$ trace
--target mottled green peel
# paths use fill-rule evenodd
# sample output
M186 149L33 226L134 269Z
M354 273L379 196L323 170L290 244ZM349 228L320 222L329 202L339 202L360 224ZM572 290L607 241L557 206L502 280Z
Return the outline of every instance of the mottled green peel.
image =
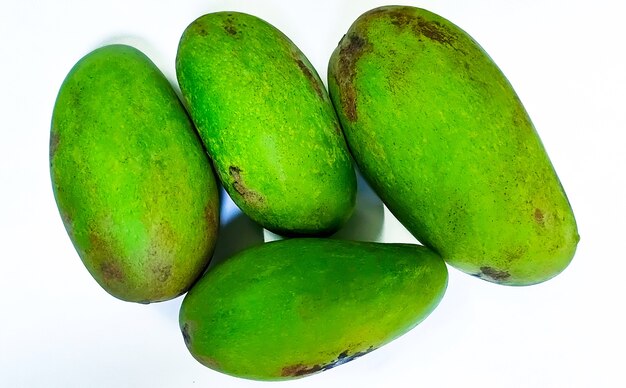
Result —
M208 367L227 374L250 379L267 380L293 379L329 369L372 351L407 332L430 314L444 295L447 283L447 270L442 258L424 247L406 244L386 244L326 239L296 239L268 243L243 251L208 271L184 298L180 313L180 326L187 348L197 360Z
M279 30L257 17L235 12L219 12L202 16L189 25L180 40L176 63L177 78L191 115L212 158L219 177L229 195L242 211L264 227L280 234L291 235L330 234L342 226L351 214L355 203L356 185L355 173L335 111L324 87L315 70L301 51Z
M100 48L83 57L68 74L59 92L54 109L50 139L50 171L55 198L66 229L84 264L95 279L107 292L123 300L146 303L171 299L185 292L206 268L214 248L219 220L218 193L210 162L187 114L166 78L144 54L130 46L112 45Z
M444 18L419 8L400 6L387 6L374 9L360 16L349 29L330 59L328 78L330 95L337 110L351 151L362 173L400 222L419 240L439 253L451 265L492 282L514 285L526 285L544 281L560 273L571 261L579 238L572 209L534 126L512 87L494 62L468 34Z

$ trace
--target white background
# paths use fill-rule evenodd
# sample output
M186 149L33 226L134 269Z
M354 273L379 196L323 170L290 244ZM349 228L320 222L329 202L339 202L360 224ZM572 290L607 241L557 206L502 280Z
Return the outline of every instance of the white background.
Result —
M623 1L435 0L404 2L441 14L466 30L486 49L510 80L533 119L574 208L582 241L571 266L555 279L536 286L517 288L493 285L451 269L447 294L432 315L410 333L362 358L314 376L279 385L286 387L625 387L624 366L626 343L624 309L626 262L624 243L626 204L624 133L626 126L626 11ZM329 56L354 19L367 10L386 3L378 1L155 1L5 1L0 4L0 183L0 387L261 387L267 384L229 377L203 367L188 354L178 327L177 314L182 298L148 306L122 302L106 294L87 273L64 230L51 191L48 160L49 126L54 100L65 75L79 58L104 43L131 43L145 52L173 82L177 41L187 25L202 14L222 10L244 11L262 17L286 33L306 54L324 80ZM341 237L392 242L415 241L363 186L357 213ZM246 245L271 238L225 202L223 236L216 255L225 256Z

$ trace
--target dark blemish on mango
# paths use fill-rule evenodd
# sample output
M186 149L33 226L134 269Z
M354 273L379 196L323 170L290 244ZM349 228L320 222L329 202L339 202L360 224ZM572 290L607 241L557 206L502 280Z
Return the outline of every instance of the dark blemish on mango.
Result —
M420 16L414 16L411 9L400 8L388 10L388 14L391 20L391 24L400 28L410 28L417 37L424 37L432 41L452 46L456 50L458 49L452 45L457 39L456 35L452 33L449 29L441 24L437 21L427 20Z
M533 215L534 217L535 222L543 226L545 223L545 214L538 208L536 208Z
M102 274L104 279L107 283L113 281L121 281L123 278L123 272L120 268L119 265L111 261L106 261L100 264L100 270Z
M171 275L172 265L158 265L160 266L155 266L152 271L156 277L156 279L160 282L166 282L169 278Z
M337 44L338 47L346 37L346 34L344 34L341 38Z
M317 94L323 100L325 96L319 81L311 71L307 65L299 58L295 58L296 63L302 72L309 81L313 87Z
M345 36L340 43L338 70L336 74L336 80L340 90L342 91L341 100L345 112L348 119L353 122L357 120L357 100L356 91L354 85L354 79L356 75L356 65L361 56L369 49L369 45L365 39L357 34L352 33Z
M350 361L351 361L368 353L369 353L375 349L372 345L370 347L362 351L354 353L350 355L349 354L347 350L343 352L339 355L337 359L339 361L343 361L340 363L344 363Z
M393 25L402 28L408 27L412 29L414 33L440 43L449 44L455 39L446 28L442 26L439 22L426 20L423 17L411 15L411 10L398 9L389 11L389 16Z
M186 322L183 326L183 327L181 330L184 341L187 347L189 347L191 343L191 338L189 332L189 326Z
M366 43L365 39L355 34L350 34L352 35L348 36L349 42L347 46L345 48L344 52L353 56L360 54L360 51L365 47Z
M302 376L321 371L325 371L353 360L370 352L375 349L372 345L369 348L363 351L350 354L348 349L343 351L332 361L323 365L316 364L311 367L309 367L301 363L289 366L282 369L281 376Z
M251 204L258 204L263 202L263 197L257 193L253 191L248 189L243 181L241 174L242 170L236 166L229 166L229 172L234 181L232 185L236 192L240 194L245 200Z
M211 201L208 201L204 208L204 213L207 224L210 226L216 225L219 221L219 217L215 210L213 205Z
M69 97L70 101L69 105L70 105L77 111L81 109L82 109L82 101L83 87L78 83L77 83L76 87L72 89L70 89Z
M72 224L72 217L66 212L68 211L60 211L60 213L62 220L64 224L67 228L70 228Z
M195 25L195 29L198 35L202 36L204 37L208 35L208 33L204 25L199 23Z
M169 223L164 220L154 226L151 235L151 244L148 249L148 254L153 260L153 262L159 262L164 259L171 258L174 254L171 247L175 246L176 236L175 231ZM155 267L152 271L162 272L160 268Z
M194 358L195 358L202 364L212 369L216 370L220 370L221 368L218 362L212 358L210 357L193 354Z
M417 32L431 40L439 42L445 44L451 44L456 38L444 27L439 23L435 21L428 21L418 17L416 25L412 28Z
M244 194L241 182L241 176L240 174L242 170L238 167L234 166L230 166L229 168L229 172L231 176L232 176L234 180L233 187L242 195Z
M290 366L284 367L281 371L281 376L285 377L292 376L290 377L297 376L302 376L314 373L323 370L321 366L317 364L311 367L301 364L296 364Z
M52 160L58 148L59 142L59 136L57 131L51 131L50 135L49 150L49 156Z
M224 21L223 29L230 35L235 36L239 32L236 28L234 24L234 21L230 18L229 18Z
M348 350L343 351L339 354L336 359L322 367L322 370L327 370L348 362L353 360L366 354L374 350L374 346L370 346L370 347L363 351L357 352L350 355Z
M66 211L68 210L63 210L59 209L60 215L65 228L68 234L71 238L73 240L74 238L73 219L71 215Z
M116 262L113 250L107 242L96 233L91 232L89 235L90 247L90 255L94 256L95 261L99 263L99 270L103 277L104 281L108 283L112 281L123 281L124 275L119 263Z
M519 259L527 252L527 248L518 248L520 249L510 251L505 253L504 258L510 262L511 262L515 261Z
M532 131L533 126L527 114L523 108L521 104L522 104L518 97L516 97L515 100L517 104L516 105L521 108L515 109L512 113L512 120L513 124L516 129L521 128L524 130L528 130L530 128Z
M413 20L413 19L410 15L405 12L399 11L390 11L389 14L391 21L392 24L398 27L404 27L411 24Z
M500 271L488 266L484 266L480 268L480 273L476 276L483 277L487 277L494 280L495 281L502 281L507 279L511 276L510 275L507 271Z

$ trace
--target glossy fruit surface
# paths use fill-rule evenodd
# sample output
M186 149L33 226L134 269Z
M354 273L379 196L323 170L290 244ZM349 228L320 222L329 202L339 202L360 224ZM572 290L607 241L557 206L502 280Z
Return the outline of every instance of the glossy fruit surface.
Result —
M268 23L254 16L235 12L218 12L202 16L188 26L181 38L176 59L177 78L191 115L212 158L219 177L230 196L243 212L267 229L286 235L315 235L330 234L340 228L352 213L356 192L355 172L334 109L323 84L304 54L280 31Z
M385 6L366 12L355 21L334 52L329 63L329 92L338 112L350 149L362 173L398 220L419 240L439 253L452 266L492 282L513 285L527 285L544 281L558 274L570 263L579 240L575 219L566 195L530 118L509 82L486 52L468 34L446 19L423 9L403 6Z
M189 351L199 362L217 371L244 378L264 380L290 379L322 371L351 360L381 346L408 331L430 314L443 296L447 285L447 267L440 257L424 247L406 244L387 244L326 239L297 238L268 243L245 250L208 271L184 298L180 313L180 326Z
M110 294L124 300L145 303L171 299L186 291L205 269L214 248L219 220L218 193L210 162L187 114L168 81L152 62L137 49L123 45L113 45L100 48L83 57L72 69L61 86L54 109L50 139L50 168L54 195L66 229L84 264L96 281Z

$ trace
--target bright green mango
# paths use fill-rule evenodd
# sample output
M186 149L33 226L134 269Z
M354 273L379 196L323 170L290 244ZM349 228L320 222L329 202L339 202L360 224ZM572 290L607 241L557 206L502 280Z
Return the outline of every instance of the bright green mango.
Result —
M423 9L403 6L387 6L371 10L357 18L330 58L328 78L330 95L338 112L350 148L360 170L393 214L419 240L439 253L452 266L493 282L512 285L526 285L544 281L560 273L571 261L579 238L573 213L568 200L531 120L510 84L494 62L468 34L447 20Z
M289 235L329 234L340 228L349 217L355 204L356 182L354 169L334 109L321 80L305 56L285 35L268 23L254 16L233 12L219 12L202 16L188 26L181 38L176 59L177 78L192 118L210 154L219 177L229 195L242 211L264 227L277 233Z
M206 268L214 248L219 220L218 191L209 160L186 112L166 78L144 54L130 46L112 45L100 48L83 57L72 69L61 86L54 108L50 139L50 167L53 190L64 225L79 255L92 276L107 292L122 300L146 303L174 298L187 290Z
M408 331L428 316L443 297L447 283L447 267L440 257L423 246L404 244L387 244L329 239L302 238L271 242L245 250L209 270L189 292L183 301L180 313L180 328L189 351L199 362L212 369L239 377L262 380L292 379L328 369L351 360L381 346Z

